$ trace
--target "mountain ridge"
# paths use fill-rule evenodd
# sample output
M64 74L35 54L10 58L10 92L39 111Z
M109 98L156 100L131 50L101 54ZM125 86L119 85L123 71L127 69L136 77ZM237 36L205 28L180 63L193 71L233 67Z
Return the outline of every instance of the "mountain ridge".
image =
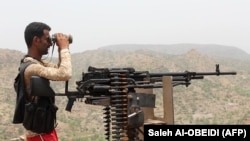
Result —
M241 49L233 46L222 45L216 44L199 44L185 43L181 43L179 44L117 44L99 47L98 49L93 49L95 50L107 50L115 52L118 51L124 51L129 52L139 50L148 50L161 53L167 54L178 55L183 54L193 49L203 54L227 58L231 58L241 60L250 60L250 54L249 54ZM24 53L22 52L17 50L2 48L0 48L3 52L8 51L15 51L15 53ZM82 52L73 53L71 54L85 53L83 52L93 51L93 50L88 50Z
M228 58L232 58L242 60L248 60L250 59L250 55L244 51L236 47L232 46L221 45L215 44L188 44L182 43L184 44L171 44L167 45L161 44L121 44L105 46L98 49L105 49L115 51L132 51L145 49L147 50L151 50L156 52L160 52L162 53L179 55L185 53L190 50L193 49L194 49L204 54Z

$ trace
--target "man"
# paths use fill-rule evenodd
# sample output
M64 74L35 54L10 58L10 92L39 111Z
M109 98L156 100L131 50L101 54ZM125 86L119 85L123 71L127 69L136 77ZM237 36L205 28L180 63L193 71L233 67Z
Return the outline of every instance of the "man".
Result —
M20 61L24 63L27 62L34 62L26 68L24 72L25 88L28 101L38 103L40 98L39 96L34 96L30 94L31 78L33 76L38 76L49 80L60 81L65 81L70 79L72 74L71 58L69 50L69 41L68 36L61 33L55 34L56 42L57 47L58 45L58 52L59 56L57 65L42 59L43 55L48 54L49 49L52 44L50 33L51 28L47 24L40 22L33 22L28 24L26 28L24 33L26 45L27 45L28 49L27 55ZM57 133L53 126L53 130L45 133L38 133L33 131L26 128L26 133L25 133L27 141L58 141ZM54 95L52 99L54 105ZM40 103L41 106L44 103Z

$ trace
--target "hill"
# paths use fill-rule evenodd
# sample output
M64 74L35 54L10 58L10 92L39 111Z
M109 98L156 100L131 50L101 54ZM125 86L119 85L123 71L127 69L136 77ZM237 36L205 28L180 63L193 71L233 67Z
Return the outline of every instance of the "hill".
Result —
M70 90L75 90L75 81L81 79L82 72L86 72L88 66L101 67L133 67L139 71L147 70L151 72L182 72L186 70L190 71L203 72L214 71L216 64L220 64L221 71L237 71L237 76L209 76L201 80L193 80L191 85L188 88L180 86L174 88L174 100L175 124L237 124L244 123L250 113L249 107L250 93L250 66L249 61L242 59L236 59L230 56L226 57L216 56L205 54L196 49L192 49L182 54L173 54L145 49L140 49L131 51L117 50L109 50L104 48L72 54L73 72L73 76L70 82ZM67 97L57 97L56 102L59 108L58 115L58 126L57 128L61 141L78 140L104 140L103 133L103 107L88 105L83 102L75 102L71 113L64 111L66 105ZM5 140L23 134L23 128L19 125L14 125L11 123L15 100L15 94L13 88L13 81L16 74L20 58L25 54L14 50L0 49L0 76L1 80L0 85L1 89L0 96L1 109L0 118L0 132L1 130L0 140ZM162 104L160 95L157 95L157 107L155 111L157 115L162 116ZM64 82L51 82L57 92L64 92ZM54 57L54 62L58 61Z
M162 45L154 44L152 45L148 44L142 45L144 44L121 44L117 45L114 45L106 46L99 49L105 49L115 51L133 51L138 50L145 49L158 52L169 54L174 54L178 55L183 54L192 49L194 49L200 52L201 53L214 56L229 58L232 58L242 60L248 60L250 59L250 55L245 52L242 50L236 47L230 46L221 45L213 44L178 44Z

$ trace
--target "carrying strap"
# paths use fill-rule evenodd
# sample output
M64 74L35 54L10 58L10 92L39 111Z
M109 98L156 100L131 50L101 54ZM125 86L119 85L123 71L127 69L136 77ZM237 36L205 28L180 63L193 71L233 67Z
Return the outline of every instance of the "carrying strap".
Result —
M19 69L20 80L22 80L18 83L21 83L19 85L21 86L18 88L22 88L24 93L25 93L25 87L24 72L25 70L29 65L35 63L33 62L30 61L26 62L21 62Z
M19 74L18 74L20 78L19 77L20 80L18 86L17 90L18 89L22 89L23 93L23 96L26 101L27 99L26 94L27 96L26 91L25 80L24 76L24 72L25 70L29 65L35 63L30 61L29 61L27 62L21 62L19 69Z

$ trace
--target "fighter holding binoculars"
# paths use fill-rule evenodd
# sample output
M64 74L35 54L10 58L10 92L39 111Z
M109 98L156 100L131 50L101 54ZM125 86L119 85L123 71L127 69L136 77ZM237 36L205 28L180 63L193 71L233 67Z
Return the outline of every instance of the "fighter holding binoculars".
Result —
M55 104L55 97L52 92L50 97L33 96L36 91L31 89L32 84L31 81L31 76L38 76L47 80L62 81L66 81L70 79L72 75L72 71L71 58L69 50L69 44L72 43L72 37L61 33L57 33L50 36L50 32L51 28L47 24L40 22L33 22L28 24L25 30L24 35L26 44L28 49L27 54L21 59L20 68L19 66L20 77L23 70L23 81L21 77L20 78L20 84L18 84L17 93L17 98L13 121L14 124L22 123L26 131L25 135L27 141L58 141L57 133L55 129L56 125L56 112L58 108ZM58 63L56 64L50 62L42 59L42 56L48 54L48 50L55 42L58 47L58 55L59 53ZM24 92L20 91L21 87L24 87ZM18 77L14 80L18 81ZM25 65L27 67L25 70Z

